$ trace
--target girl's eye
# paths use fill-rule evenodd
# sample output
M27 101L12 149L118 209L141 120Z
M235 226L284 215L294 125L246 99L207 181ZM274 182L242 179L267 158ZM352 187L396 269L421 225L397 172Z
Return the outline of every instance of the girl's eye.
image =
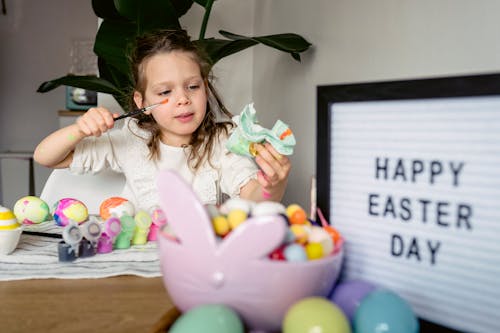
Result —
M162 92L161 91L160 95L166 95L170 93L172 91L168 90L166 90Z
M192 84L194 85L190 85L187 87L191 90L194 90L199 89L200 85L196 84Z

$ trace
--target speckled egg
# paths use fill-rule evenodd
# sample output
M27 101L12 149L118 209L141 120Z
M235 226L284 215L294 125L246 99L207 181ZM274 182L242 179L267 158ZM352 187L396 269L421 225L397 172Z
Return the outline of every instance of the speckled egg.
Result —
M19 223L24 224L37 224L51 219L50 209L47 203L41 199L35 196L26 196L21 198L15 203L14 208L14 213Z
M55 221L57 225L62 226L66 226L71 220L79 224L85 222L88 218L88 210L84 203L76 199L72 198L63 198L58 201L54 204L53 215Z
M115 216L119 218L124 215L133 216L135 215L135 208L133 204L127 199L120 197L110 197L102 202L100 206L100 215L103 220L108 220L111 216Z

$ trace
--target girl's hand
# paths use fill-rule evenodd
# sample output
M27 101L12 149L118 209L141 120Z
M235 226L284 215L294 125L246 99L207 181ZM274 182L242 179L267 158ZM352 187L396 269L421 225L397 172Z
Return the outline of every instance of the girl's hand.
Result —
M263 199L268 200L273 200L280 201L286 189L287 182L291 167L290 160L285 156L278 153L272 146L272 145L266 142L267 143L254 145L257 151L257 154L255 160L260 169L257 179L262 188L263 194Z
M94 107L96 108L91 108L82 116L77 119L76 124L80 132L85 136L94 136L99 137L110 129L114 127L114 117L118 116L118 114L112 114L108 109L101 107Z

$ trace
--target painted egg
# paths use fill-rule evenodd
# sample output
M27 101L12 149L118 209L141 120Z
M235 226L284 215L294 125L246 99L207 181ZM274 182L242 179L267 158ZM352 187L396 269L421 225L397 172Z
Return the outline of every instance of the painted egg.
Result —
M20 224L37 224L49 220L51 215L49 207L47 203L41 199L35 196L26 196L21 198L15 203L14 208L14 214Z
M335 245L333 240L329 233L323 228L321 227L316 226L312 226L310 231L309 234L308 241L314 243L321 243L324 253L324 255L328 255L332 253Z
M257 216L276 215L281 214L286 215L286 207L282 204L278 202L266 201L255 204L252 210L252 216Z
M0 255L7 255L13 252L16 248L20 239L23 228L18 222L16 217L12 211L7 208L0 206Z
M302 207L297 204L290 204L286 209L286 214L288 217L291 224L306 224L307 220L307 216L305 211Z
M100 206L100 215L103 220L106 220L113 216L120 218L124 215L133 216L135 215L135 209L133 204L127 199L120 197L110 197L102 202Z
M62 226L67 226L71 220L79 224L85 222L88 217L88 210L84 203L76 199L72 198L64 198L57 201L54 205L53 216L55 221L57 225Z
M0 230L10 230L18 228L20 225L18 222L14 213L6 207L0 206Z
M244 327L239 314L232 309L224 305L212 304L205 304L196 306L185 312L178 318L169 330L170 333L202 332L209 333L245 333Z
M243 211L248 214L250 213L254 204L252 201L234 197L228 200L221 205L219 210L221 214L227 215L233 210L237 209Z
M227 216L227 220L229 224L231 230L235 229L246 220L248 215L247 214L244 210L238 209L234 209L229 212Z
M307 253L302 245L294 243L295 244L290 244L285 247L284 251L284 255L287 261L302 262L307 261L308 259Z

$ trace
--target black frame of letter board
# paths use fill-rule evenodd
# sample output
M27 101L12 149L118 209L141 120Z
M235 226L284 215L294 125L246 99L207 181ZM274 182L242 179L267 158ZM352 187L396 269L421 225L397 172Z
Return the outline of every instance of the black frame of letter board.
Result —
M330 217L330 176L333 172L331 162L331 135L330 131L332 119L331 108L334 103L338 103L372 101L443 98L460 97L474 97L494 95L500 95L500 74L494 73L492 74L481 74L465 76L458 76L388 81L379 81L358 83L323 85L317 86L317 105L316 168L317 188L316 192L317 206L326 217ZM424 320L420 319L420 332L461 332Z

